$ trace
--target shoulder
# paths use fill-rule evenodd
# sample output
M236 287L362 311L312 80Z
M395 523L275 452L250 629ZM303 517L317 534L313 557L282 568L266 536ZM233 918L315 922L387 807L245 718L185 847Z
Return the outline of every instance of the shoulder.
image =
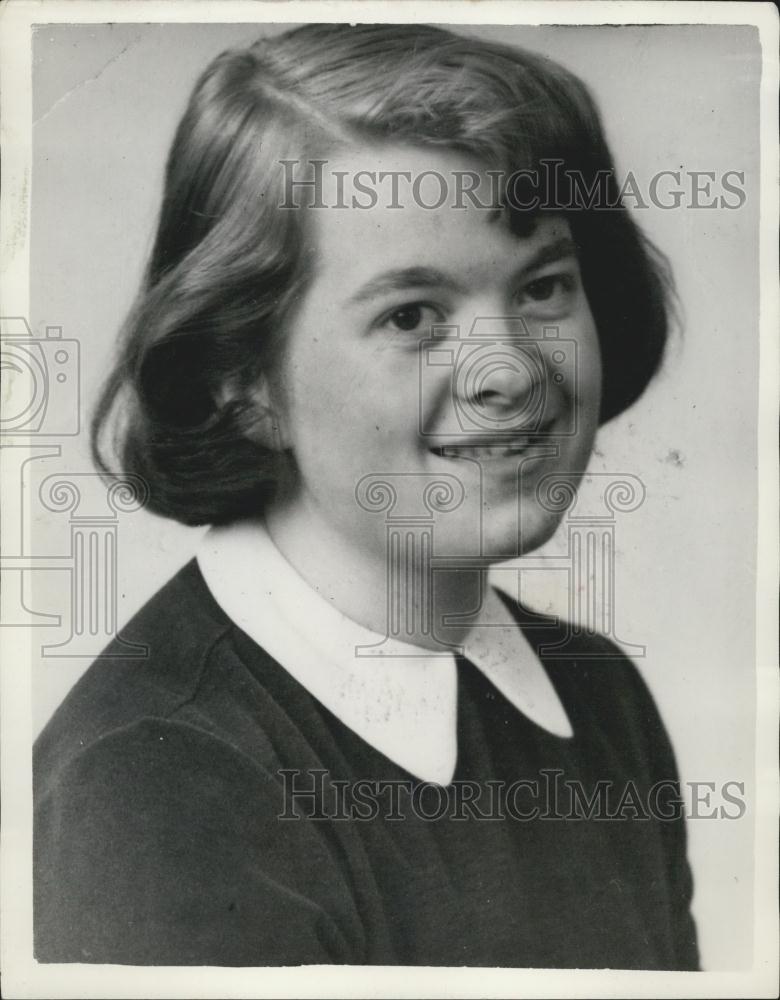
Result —
M312 822L290 822L283 783L257 757L188 721L147 717L110 730L68 757L37 786L34 823L35 953L39 961L172 965L258 965L330 960L331 950L345 962L348 947L342 926L359 939L360 930L345 875L326 832Z
M285 786L278 773L277 746L286 738L302 761L307 745L268 678L274 663L258 645L249 649L249 641L216 606L194 562L158 592L121 633L124 640L146 645L146 657L128 657L120 641L113 643L76 686L38 739L34 759L34 838L35 944L38 961L83 961L140 964L275 964L348 959L344 927L359 942L360 928L340 862L326 830L313 823L286 822Z
M215 669L233 654L230 639L234 626L213 600L193 559L153 596L112 641L71 690L37 740L34 757L37 794L58 777L74 758L91 748L104 748L106 752L119 741L136 740L144 733L148 736L152 722L158 726L174 717L181 707L192 702Z

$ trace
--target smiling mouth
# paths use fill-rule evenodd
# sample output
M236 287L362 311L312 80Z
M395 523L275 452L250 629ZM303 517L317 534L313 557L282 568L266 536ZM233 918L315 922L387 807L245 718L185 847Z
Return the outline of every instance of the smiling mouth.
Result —
M533 446L531 441L520 444L516 443L504 445L500 444L482 445L448 445L440 447L434 447L430 449L433 454L442 457L460 459L470 458L475 459L492 459L519 456L527 452Z
M548 443L555 420L550 420L537 430L512 439L486 440L479 442L470 439L432 447L428 450L437 457L461 459L498 459L522 456L531 450Z

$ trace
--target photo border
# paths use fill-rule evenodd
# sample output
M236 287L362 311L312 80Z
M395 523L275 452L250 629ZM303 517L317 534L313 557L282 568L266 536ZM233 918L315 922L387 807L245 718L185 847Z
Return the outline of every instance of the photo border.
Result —
M758 27L762 52L761 101L759 463L757 626L756 811L753 968L739 972L673 972L395 967L306 966L294 968L146 967L39 964L32 959L32 776L30 750L32 715L30 675L17 665L31 662L31 635L22 628L2 631L1 715L3 809L0 912L3 994L8 997L487 997L513 997L520 993L543 997L776 997L779 929L777 904L779 784L777 723L780 685L777 669L778 497L778 316L778 154L776 128L778 109L778 19L774 3L594 2L484 0L479 5L458 0L375 2L371 0L291 0L284 2L177 0L9 0L0 8L0 81L3 158L0 236L3 264L1 292L3 316L29 316L30 215L32 142L31 42L33 25L61 23L243 23L328 21L466 24L746 24ZM20 491L7 481L3 490L4 531L21 501Z

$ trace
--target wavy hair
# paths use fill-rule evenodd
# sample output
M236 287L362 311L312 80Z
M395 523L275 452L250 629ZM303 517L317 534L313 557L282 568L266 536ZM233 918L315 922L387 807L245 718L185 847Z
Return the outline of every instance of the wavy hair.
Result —
M150 488L149 510L191 525L226 522L262 511L281 476L280 457L252 433L260 417L252 389L278 358L287 316L305 290L312 249L306 234L306 212L284 211L280 161L314 157L340 143L399 141L462 152L504 175L554 160L589 184L606 175L611 211L585 205L565 209L580 256L584 288L598 329L604 373L601 421L606 421L635 402L661 364L667 334L671 281L666 263L620 203L613 162L595 104L584 84L566 69L540 55L423 25L306 25L217 57L198 80L169 152L157 235L141 288L122 331L118 359L98 401L92 424L92 452L102 472L117 466L144 477ZM521 233L533 214L510 209L514 228Z

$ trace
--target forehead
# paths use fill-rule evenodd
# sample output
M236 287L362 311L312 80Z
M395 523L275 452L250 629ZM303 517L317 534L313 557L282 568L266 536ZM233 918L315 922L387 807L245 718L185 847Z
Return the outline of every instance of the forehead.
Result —
M568 222L556 215L542 216L530 236L520 238L510 230L507 218L494 208L498 180L477 160L449 150L396 145L353 147L329 158L322 172L322 200L326 207L309 209L316 252L316 274L321 280L338 282L339 289L356 286L369 279L377 270L430 266L470 280L497 278L518 268L542 246L570 234Z

